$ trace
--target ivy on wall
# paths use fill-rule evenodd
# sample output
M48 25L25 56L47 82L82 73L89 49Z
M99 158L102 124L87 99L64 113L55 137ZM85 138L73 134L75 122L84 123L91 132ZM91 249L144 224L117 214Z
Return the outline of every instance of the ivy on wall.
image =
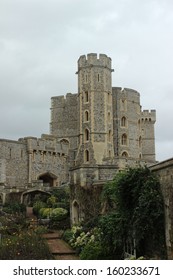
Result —
M166 258L164 220L164 204L159 181L155 175L146 167L145 168L139 167L141 168L135 168L120 172L111 183L106 184L102 193L102 200L104 213L100 221L99 226L102 229L104 242L115 254L123 254L122 249L127 240L135 240L135 244L137 256L146 255L150 257Z

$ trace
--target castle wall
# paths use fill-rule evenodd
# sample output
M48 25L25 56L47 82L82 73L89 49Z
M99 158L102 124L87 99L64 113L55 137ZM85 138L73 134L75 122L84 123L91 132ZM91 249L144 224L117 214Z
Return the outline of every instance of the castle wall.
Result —
M51 100L51 118L50 129L50 133L55 136L60 140L60 139L64 138L68 140L70 144L70 149L74 149L77 147L78 137L78 119L79 119L77 107L77 94L73 94L69 93L65 96L60 96L52 97Z
M0 139L0 184L8 188L23 188L30 184L34 181L39 179L39 177L45 174L49 174L54 180L56 186L69 181L68 174L68 166L67 162L68 156L69 146L67 143L59 142L56 138L49 135L44 135L40 138L30 137L21 138L17 141L6 140L4 139Z
M14 141L10 140L0 139L0 181L1 185L5 184L8 187L12 187L16 186L21 187L27 183L28 179L28 156L26 147L26 143L24 143L21 141Z
M168 259L173 259L173 158L166 160L155 165L149 168L158 175L161 186L161 188L163 195L165 210L165 220L166 240Z

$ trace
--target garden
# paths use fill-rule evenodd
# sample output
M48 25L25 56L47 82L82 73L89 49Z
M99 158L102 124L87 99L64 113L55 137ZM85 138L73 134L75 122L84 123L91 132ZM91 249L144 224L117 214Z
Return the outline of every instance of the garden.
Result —
M0 216L0 259L3 260L30 260L53 259L53 257L49 250L47 243L42 235L55 229L62 229L69 228L69 193L68 189L64 188L64 190L55 191L52 195L47 198L45 196L37 195L32 202L33 211L37 219L37 223L33 225L33 221L28 219L26 216L26 206L17 202L11 202L4 205L1 211Z
M64 239L78 252L80 259L87 260L104 260L109 259L113 260L130 259L167 259L165 239L164 216L164 205L159 180L147 167L144 168L140 167L123 171L117 174L113 181L106 184L102 191L100 199L100 214L87 221L83 222L79 225L74 225L71 230L66 230L64 234Z
M4 206L0 218L0 232L1 236L0 253L0 259L53 259L48 247L43 237L43 233L53 230L63 230L63 238L77 253L81 260L110 260L133 259L167 259L165 240L164 215L164 205L159 180L149 169L140 167L140 168L129 169L118 173L112 182L107 183L103 188L99 200L100 210L91 219L86 219L79 224L70 227L70 213L69 209L70 201L70 195L69 188L60 189L55 191L47 198L37 195L32 202L33 211L37 219L37 226L33 226L26 218L26 208L23 204L13 203Z

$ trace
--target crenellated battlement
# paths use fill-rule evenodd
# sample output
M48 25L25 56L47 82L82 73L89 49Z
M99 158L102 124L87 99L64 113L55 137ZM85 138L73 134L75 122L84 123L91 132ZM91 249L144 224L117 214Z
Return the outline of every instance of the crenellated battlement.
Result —
M113 70L111 68L111 58L104 54L99 54L99 56L95 53L91 53L89 54L80 56L79 60L78 61L78 69L85 67L90 67L95 66L109 68L112 72Z
M71 104L71 105L76 101L77 95L78 94L67 93L66 95L60 96L55 96L51 98L51 109L55 108L59 108L64 107L69 104Z
M156 120L156 110L143 110L141 113L141 120L143 120L147 121L147 120L151 121L151 120L155 122Z

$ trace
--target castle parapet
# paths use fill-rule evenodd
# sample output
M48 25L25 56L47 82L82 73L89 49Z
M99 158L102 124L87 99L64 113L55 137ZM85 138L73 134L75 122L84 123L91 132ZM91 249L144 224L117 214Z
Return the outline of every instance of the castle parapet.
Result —
M112 69L111 68L111 58L104 54L99 54L99 56L95 53L91 53L89 54L80 56L79 60L78 61L78 68L80 71L80 68L85 67L89 67L96 66L108 68L112 71L114 70Z
M141 120L143 120L148 121L146 120L151 121L155 122L156 120L156 110L143 110L141 113Z

